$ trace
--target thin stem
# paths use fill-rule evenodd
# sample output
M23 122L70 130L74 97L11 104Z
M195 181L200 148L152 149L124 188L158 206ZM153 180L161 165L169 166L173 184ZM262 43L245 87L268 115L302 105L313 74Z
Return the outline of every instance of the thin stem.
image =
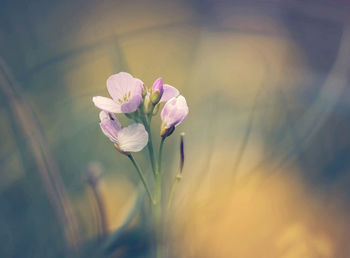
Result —
M166 222L168 219L168 217L170 213L170 211L174 197L176 190L177 185L182 178L182 175L179 173L175 178L175 179L172 185L170 192L170 194L167 207L166 216Z
M154 207L154 217L156 229L156 256L157 258L161 258L162 256L162 236L163 232L162 207L162 176L161 169L162 151L165 138L163 137L162 137L159 148L157 164L155 174L156 183L155 192L156 203Z
M165 139L165 137L162 137L161 140L159 148L158 157L158 165L156 173L157 171L160 175L161 173L161 165L162 157L163 147Z
M155 230L155 237L156 243L155 241L156 248L155 246L156 254L156 258L161 258L162 256L162 231L163 233L162 225L163 227L162 218L162 191L161 180L161 176L162 175L157 172L156 176L155 197L156 201L153 207L153 214Z
M156 175L155 158L153 147L152 138L150 127L150 122L147 116L148 115L145 115L144 124L148 133L149 138L147 146L148 148L150 158L152 169L154 176Z
M151 135L149 140L148 147L151 163L152 169L152 170L154 174L156 174L155 161L154 155L153 146L151 138Z
M135 167L145 188L150 200L153 203L151 204L155 204L154 200L150 191L150 189L141 170L140 168L131 154L127 155L128 157L131 161Z
M183 131L180 135L180 162L179 171L174 180L173 184L171 188L170 194L167 207L166 220L167 222L172 203L175 193L177 185L182 178L182 172L184 165L185 158L184 145L184 137L185 133Z

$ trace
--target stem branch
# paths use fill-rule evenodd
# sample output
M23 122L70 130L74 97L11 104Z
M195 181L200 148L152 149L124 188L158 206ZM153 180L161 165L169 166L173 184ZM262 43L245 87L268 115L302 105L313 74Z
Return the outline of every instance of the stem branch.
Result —
M165 139L165 137L162 137L159 148L158 159L158 166L156 172L156 173L161 174L161 167L162 157L163 147Z
M156 175L155 158L153 147L152 138L150 127L150 122L152 122L148 119L147 115L145 115L144 124L149 137L147 146L148 148L150 158L152 169L154 176Z
M135 167L145 188L150 200L153 203L151 204L155 204L155 202L150 191L150 189L141 170L140 168L131 154L127 155L128 157L131 161Z

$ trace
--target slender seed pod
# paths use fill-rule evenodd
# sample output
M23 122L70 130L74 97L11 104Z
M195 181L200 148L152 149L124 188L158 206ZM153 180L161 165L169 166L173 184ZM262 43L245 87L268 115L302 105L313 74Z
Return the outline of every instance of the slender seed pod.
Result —
M185 160L184 145L184 138L185 134L183 131L180 135L180 174L182 173L184 165Z

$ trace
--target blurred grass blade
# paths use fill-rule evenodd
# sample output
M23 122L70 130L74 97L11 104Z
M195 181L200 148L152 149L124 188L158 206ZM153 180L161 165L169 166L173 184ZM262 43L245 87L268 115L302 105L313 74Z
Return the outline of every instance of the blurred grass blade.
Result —
M64 186L55 160L47 144L39 124L29 104L26 100L11 73L5 61L0 56L0 89L9 102L9 110L11 111L14 124L21 129L26 139L36 164L46 192L62 227L65 233L65 237L67 249L76 248L80 240L78 225L74 216L70 202Z

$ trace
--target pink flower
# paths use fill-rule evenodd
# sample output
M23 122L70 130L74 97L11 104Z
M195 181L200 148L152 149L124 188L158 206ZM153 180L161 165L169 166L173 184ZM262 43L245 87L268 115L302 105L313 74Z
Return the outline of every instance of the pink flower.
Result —
M176 126L182 123L187 116L189 112L189 111L186 100L185 99L181 94L180 96L171 98L171 99L167 101L163 108L161 113L162 125L161 132L161 136L166 136L170 135Z
M107 80L107 88L110 95L112 99L104 97L98 96L93 97L93 101L96 107L102 110L112 113L129 113L135 111L139 106L141 102L142 98L142 92L143 82L140 80L125 72L121 72L110 76Z
M123 153L136 152L140 151L147 145L148 141L148 134L145 129L143 124L136 123L132 124L127 127L123 128L117 119L114 115L105 111L101 111L99 115L101 119L100 126L103 132L115 145L118 150Z

